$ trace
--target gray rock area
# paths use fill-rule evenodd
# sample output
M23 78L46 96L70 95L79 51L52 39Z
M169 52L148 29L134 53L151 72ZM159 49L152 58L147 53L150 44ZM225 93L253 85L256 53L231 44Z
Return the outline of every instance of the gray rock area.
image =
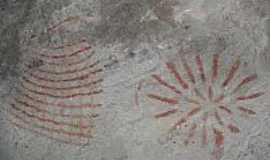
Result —
M0 160L199 160L270 160L270 0L73 0L0 0L0 151Z

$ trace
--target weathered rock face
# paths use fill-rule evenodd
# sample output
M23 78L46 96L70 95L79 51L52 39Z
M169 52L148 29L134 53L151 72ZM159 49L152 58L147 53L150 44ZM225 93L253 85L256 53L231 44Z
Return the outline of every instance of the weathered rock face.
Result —
M159 160L202 159L225 160L234 159L247 160L251 159L266 160L270 159L269 93L270 73L270 2L266 0L139 0L58 0L53 1L41 0L21 1L13 0L9 1L1 0L0 5L0 65L0 93L1 97L0 120L0 156L7 160L50 159L133 160Z

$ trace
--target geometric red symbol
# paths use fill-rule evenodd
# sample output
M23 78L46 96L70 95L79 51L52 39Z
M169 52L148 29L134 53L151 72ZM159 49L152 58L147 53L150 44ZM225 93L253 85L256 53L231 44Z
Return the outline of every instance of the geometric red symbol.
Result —
M95 126L94 119L99 116L98 112L100 107L102 107L102 91L101 84L103 81L102 74L103 70L97 57L94 51L91 51L91 46L85 41L84 40L77 42L54 47L47 52L38 54L34 63L30 64L26 64L26 72L22 75L19 87L17 88L18 92L10 104L10 108L9 113L11 117L10 122L17 127L26 129L38 134L55 140L62 143L81 145L87 144L90 138L94 136L94 132Z
M241 63L239 58L232 60L232 64L228 65L222 65L220 56L217 53L212 56L203 58L200 54L190 58L181 57L175 62L170 61L166 63L162 74L152 74L149 85L145 85L142 90L144 102L151 106L151 112L154 112L154 118L159 120L161 124L163 120L166 122L171 120L170 127L167 131L167 136L171 139L177 135L183 133L182 144L186 146L196 143L205 146L213 146L212 156L216 159L220 159L223 153L225 136L231 134L240 134L241 130L234 120L234 118L245 118L255 116L256 112L254 107L246 106L246 102L251 102L265 93L260 91L251 93L247 92L247 89L250 89L252 84L257 80L258 76L254 73L248 75L241 73ZM152 83L158 84L151 88Z

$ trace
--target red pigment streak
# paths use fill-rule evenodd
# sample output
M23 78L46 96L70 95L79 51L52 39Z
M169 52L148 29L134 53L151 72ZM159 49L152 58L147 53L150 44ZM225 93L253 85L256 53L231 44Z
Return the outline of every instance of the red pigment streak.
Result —
M203 66L203 65L200 55L197 55L196 58L196 64L197 64L200 75L203 82L205 82L206 78L205 77Z
M199 105L200 103L197 101L191 98L188 98L187 96L186 101L190 103Z
M213 153L214 158L215 156L215 160L220 160L222 156L224 148L223 147L224 141L224 137L223 132L220 131L214 128L213 131L214 131L215 141L215 147Z
M80 69L76 69L68 70L60 72L51 71L43 70L39 68L38 71L42 73L50 74L59 75L68 74L72 74L83 71L89 69L93 68L94 67L99 64L99 61L96 61L96 62L88 66L86 66Z
M185 59L182 59L183 66L190 80L194 85L195 83L195 78L190 67L187 63Z
M32 105L26 102L21 100L15 99L15 102L23 106L24 107L32 109L36 111L37 112L39 112L55 116L63 117L74 118L83 118L88 117L80 114L59 114L51 112L47 111L49 110L41 109L41 107L38 107L34 105Z
M227 86L229 83L233 78L236 72L239 68L240 64L240 60L237 60L231 67L231 68L228 73L226 77L227 77L223 83L222 84L223 87Z
M219 106L220 109L225 111L229 114L232 114L232 111L226 107L224 106Z
M66 79L62 79L58 80L46 78L45 77L41 77L38 75L31 73L28 75L36 79L44 81L53 82L67 82L79 80L85 80L85 79L89 78L90 75L94 75L103 71L103 69L96 69L96 70L88 72L87 74L77 77L73 78ZM47 77L49 77L48 75Z
M252 94L247 96L243 96L237 97L237 100L241 101L245 100L254 99L259 97L263 95L264 93L265 92L260 92L258 93Z
M91 49L91 46L86 46L88 47L84 47L68 55L63 54L65 55L47 55L41 54L40 56L48 58L57 59L65 58L75 56L83 52L87 51Z
M67 105L59 103L51 103L45 102L41 100L39 100L30 96L31 95L23 94L23 96L30 100L34 101L35 102L49 106L59 107L60 108L75 109L91 108L95 108L103 106L100 104L88 104L72 105Z
M155 117L156 118L161 118L166 117L177 112L179 110L177 109L173 109L160 113L156 114Z
M222 95L221 95L213 100L215 101L213 102L217 103L221 102L225 97L223 93Z
M77 89L85 87L90 87L90 86L98 84L103 82L103 79L99 79L95 81L90 82L86 84L76 85L78 86L62 87L52 87L39 84L36 82L30 80L23 76L22 78L24 81L25 82L35 86L38 87L45 89L58 90L56 91L63 90L68 90Z
M213 93L212 86L209 86L208 89L208 98L211 102L212 101L213 95Z
M178 101L175 99L164 97L158 95L152 94L148 94L147 96L152 99L153 99L163 102L168 103L173 105L178 104Z
M72 132L66 131L63 129L58 129L50 128L43 126L39 125L35 125L35 127L42 129L46 130L44 131L52 132L60 134L63 134L69 136L79 137L90 138L89 136L91 136L80 132ZM19 120L25 123L26 124L32 124L32 122L30 121L25 120L24 118L19 116L20 115L13 113L15 112L10 112L10 114Z
M72 21L78 20L81 18L78 16L71 16L69 17L68 17L62 21L56 24L51 26L51 27L48 28L48 31L52 31L55 30L65 23Z
M19 128L21 128L27 130L36 134L39 135L43 136L49 139L53 140L57 142L66 144L70 145L81 146L86 144L88 143L82 143L74 141L69 141L57 138L56 138L45 133L43 133L40 131L36 130L32 128L26 127L22 125L15 122L11 122L10 120L10 123Z
M151 76L162 85L170 89L176 93L180 95L182 95L182 92L177 89L176 87L169 84L162 79L161 78L160 76L154 74L154 75Z
M257 79L257 75L255 74L252 75L247 77L243 79L240 83L233 91L233 93L237 92L242 86L248 83Z
M219 56L218 54L214 54L213 56L213 60L212 73L212 83L215 81L218 75L218 70Z
M194 109L190 111L187 115L187 118L191 117L198 113L201 109L202 108L194 108Z
M55 98L59 98L66 99L78 97L83 96L87 96L96 95L101 93L104 91L101 89L96 91L92 91L84 93L76 93L68 95L56 95L49 93L42 92L25 87L22 83L22 88L26 89L28 91L36 94L50 97Z
M186 139L184 143L186 144L184 145L187 145L189 144L189 142L195 134L195 129L196 131L197 125L195 124L193 124L190 129L189 132L187 140Z
M77 125L64 122L59 122L51 119L45 118L40 117L27 112L26 111L19 108L20 107L15 106L15 104L11 104L11 107L17 111L30 118L36 119L37 120L41 122L45 122L56 125L57 126L66 126L73 127L77 128ZM86 128L88 128L88 126L80 126L85 129Z
M206 125L208 118L208 113L205 113L203 117L203 129L202 133L203 131L202 136L202 145L204 146L208 144L208 133Z
M194 89L196 96L197 96L201 98L202 100L206 100L206 99L202 94L197 88Z
M215 117L219 124L222 126L224 125L223 121L222 121L220 116L218 112L216 110L215 115Z
M51 49L64 49L64 48L73 46L86 42L86 39L83 39L78 42L70 43L69 43L62 45L54 46L50 46Z
M241 130L237 127L231 124L230 124L226 127L231 131L229 132L235 133L239 133L240 131Z
M166 63L166 65L169 70L175 77L181 86L185 89L189 88L188 87L188 84L183 80L180 74L176 69L174 64L172 63Z
M255 115L257 113L253 111L253 110L242 107L238 107L239 110L246 113L251 115Z

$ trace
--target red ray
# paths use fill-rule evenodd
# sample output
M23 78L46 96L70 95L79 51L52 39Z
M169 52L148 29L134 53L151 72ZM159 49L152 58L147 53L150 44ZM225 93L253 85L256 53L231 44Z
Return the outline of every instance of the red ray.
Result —
M232 114L232 111L228 108L224 106L219 106L219 109L226 111L228 114Z
M192 110L187 114L187 118L191 117L198 113L201 109L200 107L196 108L195 108Z
M184 143L186 144L184 145L188 145L191 138L194 137L196 128L197 128L197 125L195 124L193 124L190 129L189 132L188 136Z
M216 110L215 115L215 117L218 122L221 126L224 126L224 124L218 112Z
M164 103L167 103L173 105L178 104L178 100L172 98L164 97L158 95L152 94L148 94L147 96L152 99L154 99L160 101Z
M212 83L215 81L218 75L218 67L219 63L218 65L219 61L219 55L218 54L214 54L213 57L212 73Z
M224 94L220 95L219 97L215 98L214 102L217 103L221 102L225 97Z
M251 115L255 115L256 113L256 112L250 109L249 109L242 107L238 107L239 110L246 113Z
M240 131L241 130L237 127L231 124L230 124L226 127L231 131L229 132L235 133L239 133Z
M183 80L180 74L176 69L174 64L172 63L166 63L167 67L169 70L175 77L181 86L185 89L187 89L188 88L188 84Z
M215 141L215 145L213 153L213 157L214 156L216 160L220 160L222 156L224 149L223 144L224 146L224 137L223 132L218 130L219 129L213 128L214 135Z
M213 95L213 93L212 86L209 86L208 89L208 98L211 102L212 101Z
M177 109L172 109L170 110L156 114L155 117L156 118L161 118L166 117L177 112L179 110Z
M237 84L239 85L233 90L233 93L237 92L242 86L248 83L257 79L257 75L255 74L252 75L247 77L243 79L240 83L241 84Z
M259 93L255 93L250 95L245 96L241 96L237 97L237 100L241 101L245 100L254 99L259 97L265 94L263 93L265 92L257 92Z
M163 79L162 80L160 76L153 74L152 77L156 80L162 85L170 89L179 95L182 95L182 92L177 89L176 87L169 84L165 81Z
M196 83L195 80L195 78L190 67L187 63L185 59L183 58L182 60L183 66L191 82L194 84Z
M200 55L197 55L196 58L196 64L197 64L200 75L203 82L205 82L206 78L205 77L203 65Z
M206 125L208 118L208 113L206 112L203 117L203 129L202 133L203 131L202 136L202 145L204 146L208 144L208 133Z
M201 98L202 100L206 100L206 99L200 91L196 88L194 89L196 96L197 96Z
M240 60L238 59L231 67L226 77L227 77L223 83L222 84L223 87L227 86L229 83L233 78L235 74L239 68L240 64Z

